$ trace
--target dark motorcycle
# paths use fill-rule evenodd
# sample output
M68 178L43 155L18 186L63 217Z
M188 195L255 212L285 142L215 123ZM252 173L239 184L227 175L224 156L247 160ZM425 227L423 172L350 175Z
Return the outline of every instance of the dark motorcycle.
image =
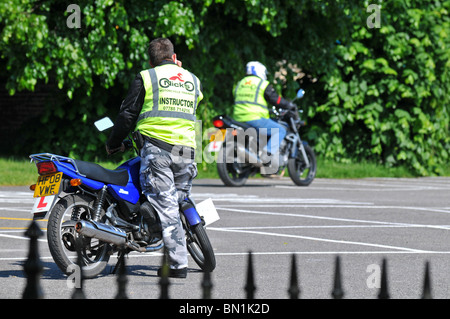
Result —
M218 173L223 183L228 186L241 186L245 184L248 178L258 173L264 177L283 176L286 168L292 181L299 186L309 186L315 177L317 165L315 153L308 143L300 139L299 129L307 123L298 118L290 111L273 107L271 111L271 117L286 128L287 134L280 146L280 158L275 168L271 162L264 162L262 156L262 149L267 143L268 138L246 123L238 122L226 115L220 115L213 118L213 125L219 129L212 139L218 152L217 165ZM294 101L303 97L305 91L300 88Z
M141 191L139 180L140 156L129 159L114 170L108 170L97 164L49 153L31 154L30 158L36 163L39 175L37 183L33 185L35 202L32 212L34 220L48 218L47 233L49 248L54 260L63 273L71 274L77 258L76 239L81 238L81 253L84 278L93 278L103 271L113 253L144 252L153 252L164 248L161 225L158 215ZM213 271L216 265L215 255L205 229L205 220L210 216L211 210L200 212L199 206L188 196L179 203L181 218L186 235L187 248L194 261L205 271ZM112 125L109 118L98 121L100 131ZM126 140L127 147L132 147L131 140ZM105 120L108 124L101 128Z

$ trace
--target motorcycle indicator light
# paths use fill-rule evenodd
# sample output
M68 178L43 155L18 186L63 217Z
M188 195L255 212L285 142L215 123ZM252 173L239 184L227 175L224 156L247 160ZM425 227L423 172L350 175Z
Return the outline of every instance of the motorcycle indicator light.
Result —
M29 188L31 191L35 191L36 187L36 184L33 184L29 186Z
M224 122L220 119L217 119L213 121L213 125L217 128L222 128L224 126Z
M70 185L73 186L78 186L82 184L82 180L80 179L71 179L70 181Z
M57 173L57 169L54 163L50 161L43 161L45 162L40 162L36 164L36 165L38 169L38 173L41 175L45 175L50 174Z

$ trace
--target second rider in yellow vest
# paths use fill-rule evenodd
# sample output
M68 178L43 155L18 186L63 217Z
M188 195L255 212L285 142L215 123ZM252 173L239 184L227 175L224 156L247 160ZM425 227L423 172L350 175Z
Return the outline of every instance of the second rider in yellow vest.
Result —
M264 129L269 138L266 145L262 151L261 158L264 163L269 163L276 169L272 172L277 172L279 160L279 147L281 143L286 135L286 129L281 125L275 121L269 118L269 107L274 106L296 111L296 105L278 95L274 88L267 80L267 70L265 66L259 62L253 61L246 64L246 76L238 82L234 90L234 110L233 117L236 121L245 122L259 130Z

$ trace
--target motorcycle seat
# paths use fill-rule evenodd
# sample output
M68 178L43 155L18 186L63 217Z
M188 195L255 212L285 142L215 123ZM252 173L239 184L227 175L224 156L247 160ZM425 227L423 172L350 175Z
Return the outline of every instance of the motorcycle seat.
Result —
M252 126L244 122L239 122L231 118L230 119L231 123L244 129L245 130L249 129L250 128L254 128L259 132L258 137L261 138L265 136L267 136L267 134L265 134L259 130L259 129Z
M75 163L80 173L84 175L88 178L108 184L112 184L122 186L126 186L128 182L129 176L128 171L124 169L109 170L97 164L83 161L79 160L75 160Z
M244 122L239 122L233 119L234 118L229 118L230 122L236 126L240 127L244 129L247 129L252 127L252 126Z

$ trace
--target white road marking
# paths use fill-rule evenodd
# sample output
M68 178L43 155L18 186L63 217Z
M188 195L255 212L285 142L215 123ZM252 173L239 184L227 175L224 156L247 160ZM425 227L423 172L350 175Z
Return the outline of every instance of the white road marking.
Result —
M268 256L273 255L335 255L372 255L379 254L377 255L398 254L428 254L443 255L450 254L450 251L409 251L388 250L384 251L296 251L274 252L258 252L252 251L252 255ZM126 258L145 258L154 257L161 258L162 253L152 252L154 253L130 253ZM225 253L215 252L215 256L247 256L249 252L229 252ZM12 257L0 258L0 262L3 261L22 261L28 259L27 255L22 257ZM39 258L42 260L53 260L52 256L43 256ZM118 255L112 255L111 258L118 258Z
M324 220L340 221L360 223L369 223L387 225L414 225L433 228L438 228L442 226L436 225L425 225L415 224L401 223L381 221L369 220L356 219L344 218L333 217L310 215L305 214L289 213L279 213L273 212L255 211L239 209L220 207L216 207L217 209L222 210L231 211L249 214L259 214L266 215L283 216L287 216L301 218L323 219Z
M388 224L384 225L309 225L291 226L293 225L287 226L261 226L239 227L240 226L232 227L219 227L222 229L238 230L243 229L241 230L252 229L327 229L350 228L436 228L441 229L450 230L450 225L423 225L405 224L393 225Z
M234 230L219 228L209 227L208 229L219 231L255 234L267 236L271 236L292 238L309 240L325 242L342 244L359 245L363 246L383 248L401 250L405 251L418 252L431 252L429 251L414 249L404 247L376 244L360 242L349 241L341 240L337 240L322 238L306 236L285 234L264 232L245 230Z
M20 236L9 235L2 233L0 233L0 237L10 238L14 239L29 240L29 238L28 237ZM38 239L38 241L47 242L47 239Z
M362 209L360 208L367 209L390 209L413 210L434 212L441 213L450 214L450 210L437 208L427 207L403 206L384 206L372 205L374 206L369 205L365 206L366 205L321 205L323 204L317 205L235 205L221 204L220 206L216 206L217 209L232 210L232 209L227 207L268 207L266 208L273 207L284 207L289 208L287 207L304 208L357 208ZM279 214L284 215L284 213L274 213ZM245 211L250 213L252 211Z

